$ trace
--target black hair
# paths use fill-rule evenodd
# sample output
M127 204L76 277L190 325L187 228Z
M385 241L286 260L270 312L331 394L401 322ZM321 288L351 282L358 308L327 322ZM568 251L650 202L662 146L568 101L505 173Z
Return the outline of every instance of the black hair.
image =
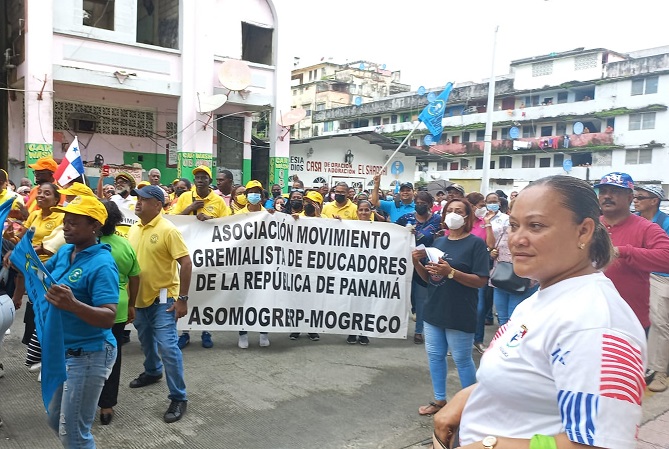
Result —
M233 179L233 175L232 172L226 169L222 170L219 170L219 174L220 173L224 175L226 179Z
M595 226L592 239L589 248L590 260L595 263L595 268L601 269L607 266L614 258L614 250L609 233L600 220L601 211L597 195L592 187L585 181L574 177L561 175L545 177L531 183L528 187L545 186L559 194L561 198L560 204L571 212L575 223L580 224L587 218L593 219Z
M107 219L100 229L101 235L106 236L113 234L117 225L121 223L123 219L123 215L116 203L108 200L100 200L105 207L108 215Z
M431 205L434 203L434 198L429 192L420 190L422 191L417 192L415 196L415 200L419 199Z
M448 207L451 203L458 202L462 203L464 205L466 214L467 215L464 219L464 223L463 230L468 233L471 232L473 225L474 221L473 206L464 198L453 198L447 202L442 211L442 224L445 225L446 211Z
M191 181L186 178L179 178L178 181L180 182L184 182L187 188L187 190L190 190L192 187Z
M59 188L56 184L49 182L45 182L39 185L41 186L48 185L53 189L55 198L58 205L60 203L61 195L58 190L59 190Z

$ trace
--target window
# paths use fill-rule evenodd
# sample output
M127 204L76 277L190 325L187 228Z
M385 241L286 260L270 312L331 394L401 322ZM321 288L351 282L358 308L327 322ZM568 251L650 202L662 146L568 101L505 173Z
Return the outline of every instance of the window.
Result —
M553 73L553 60L537 63L532 64L532 76L535 77L550 75Z
M385 125L390 124L390 118L386 117L382 119L382 124Z
M522 127L523 138L534 138L535 136L535 131L532 125L526 125Z
M648 94L653 94L657 93L658 89L658 76L645 77L647 78L633 79L632 81L632 85L631 96L639 95Z
M539 104L539 95L535 95L533 96L526 96L525 99L525 106L527 107L534 106L538 106Z
M462 169L466 169L469 168L469 160L467 159L461 159L461 165Z
M493 131L492 134L492 140L497 140L498 136L498 131Z
M453 144L457 144L460 143L460 136L453 136L452 141Z
M549 157L545 157L547 158L540 158L539 163L539 167L543 168L550 167L551 165L551 158Z
M410 146L414 146L414 147L418 146L418 139L410 139Z
M177 0L155 0L151 1L137 0L137 15L136 42L167 48L179 49L179 6Z
M331 121L327 121L329 122L324 122L324 126L323 130L324 132L328 132L333 131L333 127L334 123Z
M512 157L508 156L501 156L499 159L499 167L500 169L505 168L512 168Z
M456 161L450 163L450 170L458 170L459 168L459 163Z
M443 171L447 169L447 163L441 162L437 162L437 171Z
M564 154L555 154L553 157L553 167L562 167L564 162Z
M552 125L550 126L542 126L541 129L541 137L553 136L553 127Z
M492 160L490 162L490 168L491 170L495 169L495 162L496 161Z
M390 122L391 120L391 124L396 124L398 121L398 116L396 115L391 115Z
M556 135L558 136L562 136L566 134L566 123L557 123L556 126Z
M482 169L483 165L483 158L481 157L477 158L476 157L475 164L475 169L479 170Z
M407 122L411 121L410 114L402 114L401 117L401 121L403 122Z
M592 54L576 56L574 62L575 62L574 67L575 70L583 70L597 67L598 58L596 53L592 53Z
M316 111L321 111L325 110L325 103L320 103L316 104Z
M560 104L567 103L568 101L568 92L558 92L557 97L557 103Z
M638 130L655 129L655 112L649 112L651 113L629 114L629 131Z
M522 162L521 167L524 168L535 168L536 164L536 156L534 155L523 155L522 158Z
M272 43L273 29L261 27L242 22L242 59L246 61L267 65L272 65L273 58L272 55Z
M581 166L591 166L592 164L592 153L587 152L589 153L582 153L572 154L571 160L574 167Z
M625 164L635 165L638 164L648 164L652 163L652 149L634 149L632 150L626 150L625 160Z
M484 141L485 135L485 130L477 130L476 133L476 141Z
M380 126L381 124L381 117L373 117L372 120L373 126Z
M312 134L314 137L319 136L319 130L318 126L313 126L313 134Z
M114 0L83 0L83 25L101 29L114 30L114 8L115 4Z
M462 142L469 142L470 140L470 133L466 131L467 132L463 132Z
M504 140L508 140L509 138L509 132L510 128L506 127L508 128L502 128L501 133L501 139Z

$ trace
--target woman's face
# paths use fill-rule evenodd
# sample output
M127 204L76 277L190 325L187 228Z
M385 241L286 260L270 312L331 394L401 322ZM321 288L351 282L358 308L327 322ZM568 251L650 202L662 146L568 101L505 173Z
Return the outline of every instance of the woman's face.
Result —
M358 220L363 221L370 221L372 212L368 202L363 202L358 206L357 213Z
M179 181L175 186L174 191L176 196L179 197L180 195L188 190L186 183L183 181Z
M113 196L115 192L115 188L114 185L105 185L103 189L103 193L106 198L109 199Z
M446 208L444 216L449 213L455 213L462 216L466 218L467 216L467 211L466 207L464 203L460 201L452 201L452 202L448 204L447 208Z
M487 204L498 204L500 203L499 198L497 194L490 194L486 197L485 202Z
M510 216L508 235L508 245L512 255L515 274L520 276L538 280L542 289L573 276L576 272L590 264L588 247L594 228L594 220L586 219L580 224L574 223L573 213L561 204L562 198L547 186L542 185L524 189L515 200L513 209ZM578 247L580 243L587 244L583 250Z
M36 200L38 205L41 209L49 210L49 208L57 205L58 201L55 196L56 193L53 188L50 184L41 184L38 188Z
M285 199L283 198L276 198L274 202L274 206L275 210L280 211L282 211L284 207L285 203Z
M89 243L99 228L99 223L92 222L87 216L66 212L63 221L63 232L65 240L68 244L74 244L75 246L79 244Z

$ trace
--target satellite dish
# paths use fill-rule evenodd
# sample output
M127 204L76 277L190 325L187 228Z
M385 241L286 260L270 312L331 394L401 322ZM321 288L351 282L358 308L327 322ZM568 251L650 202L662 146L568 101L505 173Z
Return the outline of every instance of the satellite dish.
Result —
M360 70L364 70L365 69L365 65L364 63L360 63L359 68Z
M420 86L417 90L417 94L420 96L421 96L425 95L426 91L426 88L424 86Z
M198 92L198 100L196 106L197 112L202 114L209 113L219 108L224 104L225 104L228 98L226 94L208 95L200 95Z
M518 127L513 127L509 129L509 134L508 134L511 139L516 139L519 137L520 133L520 131Z
M223 62L220 67L218 73L218 77L221 85L231 91L244 91L251 83L251 70L245 61L229 59Z
M582 122L575 122L573 125L573 132L578 135L582 134L584 130L584 126Z
M284 127L289 127L297 123L306 117L306 110L301 108L295 108L286 113L281 116L279 124Z
M437 96L436 95L434 92L429 92L427 95L427 101L431 103L435 101Z
M425 135L423 139L425 145L430 146L435 144L436 143L434 140L433 136L430 134L426 135Z
M381 65L381 69L383 70L387 69L385 68L387 67L385 63Z
M362 104L362 98L360 97L356 97L354 100L355 107L356 106L361 106Z

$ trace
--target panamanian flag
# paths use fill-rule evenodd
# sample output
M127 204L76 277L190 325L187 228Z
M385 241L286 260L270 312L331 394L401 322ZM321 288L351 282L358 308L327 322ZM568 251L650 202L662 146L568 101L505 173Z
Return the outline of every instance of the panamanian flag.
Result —
M54 174L55 179L59 185L63 186L71 182L71 181L84 174L84 168L79 149L78 138L75 136L58 168Z

